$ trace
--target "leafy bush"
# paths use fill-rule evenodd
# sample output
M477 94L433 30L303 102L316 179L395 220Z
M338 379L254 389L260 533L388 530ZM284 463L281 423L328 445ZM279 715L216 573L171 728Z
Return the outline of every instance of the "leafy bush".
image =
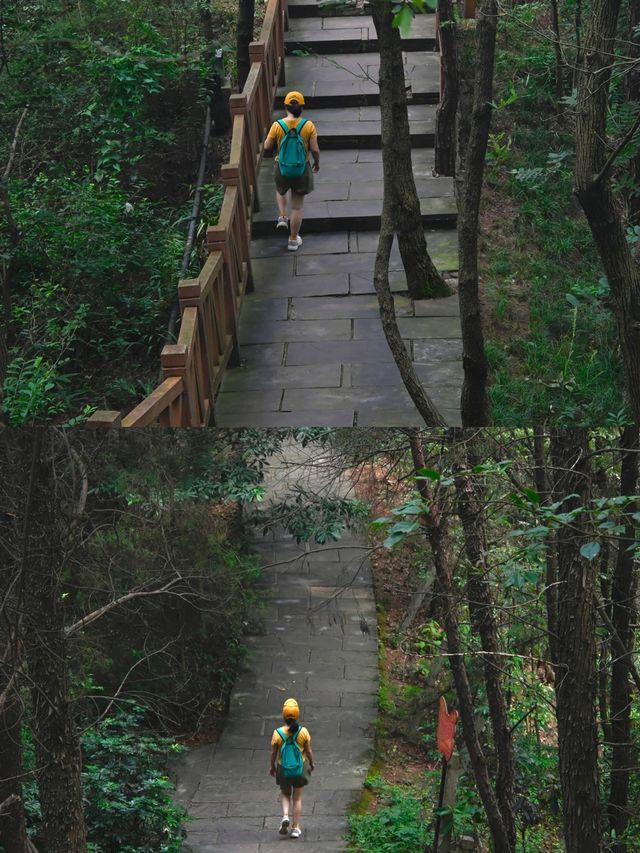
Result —
M148 734L142 729L143 710L134 706L127 712L121 712L102 721L99 726L88 731L83 738L85 810L89 839L96 853L177 853L182 847L182 826L185 814L174 805L171 799L172 784L165 773L169 756L183 750L169 738Z
M431 839L431 832L427 827L423 812L424 804L413 791L390 785L379 780L372 780L369 784L384 799L375 813L349 816L350 839L359 849L368 853L414 853L418 850L426 850Z
M182 848L184 812L173 804L171 796L173 786L165 772L171 756L184 750L171 739L146 732L143 723L144 711L130 702L126 710L120 709L83 734L82 738L84 807L90 853L178 853ZM31 779L24 787L25 807L29 832L37 842L40 829L41 817L35 780ZM25 731L23 738L25 766L30 771L36 766L31 736Z

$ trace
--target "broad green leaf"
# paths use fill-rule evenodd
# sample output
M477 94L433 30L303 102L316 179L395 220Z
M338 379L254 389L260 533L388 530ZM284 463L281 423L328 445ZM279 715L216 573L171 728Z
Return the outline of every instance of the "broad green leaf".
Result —
M593 541L586 543L580 548L580 552L581 556L590 561L596 558L600 552L601 546L598 541Z

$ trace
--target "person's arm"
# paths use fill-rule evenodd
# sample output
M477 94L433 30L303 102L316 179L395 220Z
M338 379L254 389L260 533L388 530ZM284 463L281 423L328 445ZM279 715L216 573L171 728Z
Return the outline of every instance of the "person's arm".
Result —
M313 751L312 751L310 739L305 743L304 751L309 763L310 770L313 771L314 769L314 762Z
M309 145L310 151L314 161L313 170L316 174L319 170L320 162L320 150L318 144L317 138L317 134L315 134L310 138Z
M277 127L277 122L273 125L272 125L265 140L263 144L263 154L270 154L276 146L277 142L275 127Z
M276 773L276 764L278 752L278 745L276 744L272 746L271 758L270 763L270 775L275 777Z

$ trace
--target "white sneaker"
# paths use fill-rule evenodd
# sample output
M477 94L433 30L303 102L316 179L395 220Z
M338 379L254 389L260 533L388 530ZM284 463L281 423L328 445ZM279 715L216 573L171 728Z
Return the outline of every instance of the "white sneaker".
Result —
M298 235L295 239L289 238L288 243L288 251L297 251L302 244L302 238Z
M302 832L300 828L296 827L291 831L290 836L292 838L298 838L301 836Z
M288 231L289 225L289 219L285 216L279 216L276 225L276 229L287 229Z
M280 825L279 834L283 835L287 835L288 829L290 822L289 817L283 817Z

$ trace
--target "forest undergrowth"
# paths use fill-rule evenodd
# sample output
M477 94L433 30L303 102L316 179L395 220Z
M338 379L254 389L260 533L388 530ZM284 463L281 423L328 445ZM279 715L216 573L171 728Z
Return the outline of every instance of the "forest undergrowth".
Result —
M3 405L9 424L17 426L38 422L79 423L97 408L125 409L156 386L159 353L167 334L167 323L179 279L199 161L206 106L219 66L213 55L221 47L225 72L234 75L236 4L222 0L211 13L195 0L156 4L141 0L83 0L77 3L44 2L3 4L0 68L0 172L8 162L14 131L24 117L1 215L11 216L13 227L0 229L0 257L8 264L3 291L9 350ZM205 223L216 223L223 197L217 174L227 155L227 135L216 135L213 131L201 215ZM195 250L188 274L196 274L201 262Z
M400 630L413 596L428 574L430 559L428 544L420 537L409 538L392 548L382 547L389 530L372 530L371 543L377 547L371 558L378 612L378 638L380 677L375 757L362 792L350 815L350 842L357 853L411 853L432 848L441 772L441 757L435 745L439 695L445 695L451 708L457 705L451 672L439 655L445 637L438 613L437 594L429 594L409 627ZM523 825L521 814L518 821L519 853L559 853L564 850L557 800L557 752L555 719L543 702L531 709L531 697L514 690L511 717L518 733L515 744L518 767L518 793L534 804L540 819L534 826ZM400 506L412 500L413 483L395 457L381 457L358 468L356 494L370 503L373 518L389 516ZM443 815L443 826L452 825L452 837L474 839L474 850L488 850L486 817L469 767L461 776L454 808ZM472 645L470 624L463 623L465 643ZM487 708L479 694L478 717L487 716ZM523 590L532 578L511 578ZM460 533L454 536L456 548L463 548ZM547 695L549 688L542 685L534 689ZM527 674L527 681L535 683L536 676L534 672Z
M482 224L481 257L487 339L486 348L492 375L490 392L493 423L512 426L549 420L559 426L599 424L618 425L631 420L623 396L623 378L614 317L610 309L609 290L586 220L573 193L574 142L570 69L565 69L566 97L558 104L554 91L554 54L547 3L535 2L511 6L501 18L498 36L494 111L489 146ZM562 21L572 21L573 2L564 2ZM627 239L637 243L638 235L631 229Z

